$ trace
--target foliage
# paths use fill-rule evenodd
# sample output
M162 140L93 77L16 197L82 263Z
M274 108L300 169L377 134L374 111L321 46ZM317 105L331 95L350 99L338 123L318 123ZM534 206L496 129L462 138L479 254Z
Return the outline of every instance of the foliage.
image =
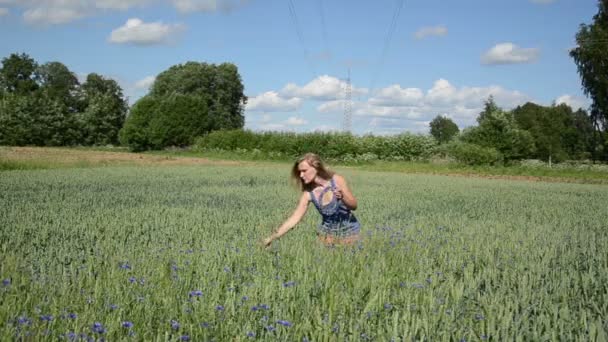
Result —
M595 147L593 157L608 161L608 153L603 152L608 149L600 131L608 132L608 19L608 0L598 0L598 11L593 17L593 22L590 24L581 24L579 30L576 35L576 40L577 46L570 50L570 55L573 59L577 67L581 80L584 92L591 98L592 102L590 110L591 118L598 133L594 137L594 143Z
M118 131L122 127L128 107L119 85L114 81L93 73L88 75L85 83L80 85L75 74L60 62L49 62L39 66L34 60L25 54L13 54L3 60L0 72L0 144L9 145L28 145L49 146L72 145L102 145L118 143Z
M267 132L257 133L246 130L232 130L228 131L214 131L196 140L195 149L202 150L210 149L237 150L251 150L256 149L266 153L279 153L291 157L296 157L308 152L316 153L327 159L344 160L363 159L370 160L371 155L383 160L427 160L433 153L437 143L432 137L407 133L393 136L379 136L367 135L359 137L346 133L325 132L305 133L300 134L285 132Z
M450 143L446 144L441 147L441 151L454 159L458 162L467 165L493 165L502 161L502 156L494 147L483 147L475 144L455 141Z
M535 148L532 135L528 132L519 128L511 114L500 109L496 109L487 104L485 108L491 108L490 111L483 111L478 118L479 125L465 129L460 136L460 140L467 143L478 145L482 147L493 148L497 150L503 158L506 163L515 160L523 159L532 154Z
M243 112L247 99L243 93L244 89L236 66L229 63L217 65L193 62L173 66L158 75L148 95L135 104L121 134L121 141L133 150L160 149L169 146L180 146L191 145L197 137L214 130L242 128L244 124ZM150 103L155 103L158 108L151 108ZM146 102L139 106L140 101Z
M446 143L453 139L459 132L458 126L449 118L445 116L438 115L429 123L430 129L430 134L441 144Z

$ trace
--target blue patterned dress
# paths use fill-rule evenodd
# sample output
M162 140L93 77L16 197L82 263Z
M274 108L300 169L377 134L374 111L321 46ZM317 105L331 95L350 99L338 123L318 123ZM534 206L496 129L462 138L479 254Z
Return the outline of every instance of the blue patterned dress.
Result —
M318 227L318 233L321 235L329 235L339 237L348 237L358 234L360 230L360 224L352 212L342 201L334 196L330 202L323 206L322 201L323 196L329 191L332 191L336 188L333 176L330 181L330 186L323 189L319 197L317 199L312 191L309 192L311 200L323 218Z

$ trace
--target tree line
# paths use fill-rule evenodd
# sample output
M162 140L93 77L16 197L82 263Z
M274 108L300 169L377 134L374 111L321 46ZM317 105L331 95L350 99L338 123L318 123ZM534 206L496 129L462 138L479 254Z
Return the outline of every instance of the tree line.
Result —
M244 107L247 100L237 67L229 62L218 65L194 62L176 65L158 75L148 94L139 100L130 108L121 88L116 81L94 73L87 75L85 81L81 83L76 75L60 62L49 62L41 65L25 53L15 53L3 59L0 71L0 145L25 146L124 145L135 151L150 149L159 149L169 146L190 146L195 138L213 130L243 128L244 122Z
M477 117L478 125L466 128L461 132L456 124L449 117L439 115L430 122L430 133L441 145L440 151L468 164L482 164L505 163L523 159L538 159L550 162L558 162L566 160L606 160L607 155L601 142L603 132L595 131L592 117L583 109L574 110L566 104L543 106L529 102L508 111L499 108L491 96L485 103L484 109Z

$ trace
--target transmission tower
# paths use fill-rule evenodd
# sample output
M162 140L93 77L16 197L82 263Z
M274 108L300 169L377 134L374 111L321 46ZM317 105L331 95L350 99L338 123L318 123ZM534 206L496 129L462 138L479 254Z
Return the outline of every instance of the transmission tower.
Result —
M350 67L348 70L348 76L346 81L345 92L344 112L343 125L343 131L347 133L351 133L352 123L352 92L350 74Z

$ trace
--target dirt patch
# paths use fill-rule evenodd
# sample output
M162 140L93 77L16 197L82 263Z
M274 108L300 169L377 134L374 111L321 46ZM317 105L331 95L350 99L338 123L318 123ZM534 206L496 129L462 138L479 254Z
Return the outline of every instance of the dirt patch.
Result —
M25 147L0 147L0 159L5 161L38 163L42 164L61 165L67 166L84 164L93 166L116 165L227 165L242 165L242 162L234 161L224 161L212 160L204 158L186 157L162 156L124 152L97 151L91 150L81 150L65 148Z

